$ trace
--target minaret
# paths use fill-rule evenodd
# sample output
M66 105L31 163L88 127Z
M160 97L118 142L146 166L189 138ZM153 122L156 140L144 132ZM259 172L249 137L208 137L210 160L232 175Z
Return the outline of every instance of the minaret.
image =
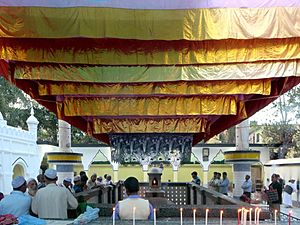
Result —
M29 132L33 134L35 138L36 141L37 139L37 130L39 122L36 118L35 116L34 118L34 111L32 107L31 109L30 116L27 120L26 122L28 127Z
M0 128L2 126L6 126L7 125L7 121L5 120L4 119L2 114L0 111Z

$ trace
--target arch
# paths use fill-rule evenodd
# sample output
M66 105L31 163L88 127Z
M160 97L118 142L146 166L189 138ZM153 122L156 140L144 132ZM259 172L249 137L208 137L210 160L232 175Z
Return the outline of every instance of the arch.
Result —
M24 167L20 164L16 164L13 168L13 172L12 179L16 178L18 176L23 176L23 177L25 176L25 172Z
M13 179L17 176L24 176L25 178L26 174L26 169L28 166L27 162L21 157L18 157L12 164L12 175L13 173L12 177Z

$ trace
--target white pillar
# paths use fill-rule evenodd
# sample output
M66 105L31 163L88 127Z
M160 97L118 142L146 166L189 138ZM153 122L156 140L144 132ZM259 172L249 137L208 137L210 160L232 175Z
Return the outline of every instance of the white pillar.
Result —
M173 169L173 182L178 182L178 170L174 171Z
M72 152L71 147L71 125L68 123L62 120L58 120L59 132L59 147L60 151L65 152Z
M141 165L142 165L143 175L143 182L148 182L148 173L147 175L149 167L149 166L151 163L151 157L148 156L139 160Z
M177 182L178 180L178 171L181 161L181 160L178 156L174 155L173 154L170 158L169 162L171 163L173 171L173 182Z
M118 175L119 165L121 164L117 163L119 162L111 161L111 163L113 171L113 180L115 183L118 182Z
M71 125L68 123L62 120L58 120L58 126L59 148L60 152L67 152L71 153L72 152L71 147ZM69 177L73 179L74 175L74 169L73 165L56 165L57 174L58 178L58 183L62 183L64 178Z
M203 178L202 185L206 187L208 187L208 170L204 170L203 173Z
M251 165L250 163L248 164L235 164L233 165L234 175L234 179L233 184L234 182L233 196L237 198L241 196L243 192L241 186L245 180L245 176L248 175L251 177L250 179L252 179L251 175ZM249 122L250 121L246 120L235 126L237 127L236 128L236 151L245 151L249 150Z

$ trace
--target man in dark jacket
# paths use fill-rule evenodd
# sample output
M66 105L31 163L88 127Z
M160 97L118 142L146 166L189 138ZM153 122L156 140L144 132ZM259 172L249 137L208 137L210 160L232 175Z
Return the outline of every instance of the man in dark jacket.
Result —
M282 204L282 186L279 182L277 178L276 174L272 174L271 179L271 183L269 186L269 192L274 192L276 191L278 195L278 196L277 200L275 197L274 199L270 198L271 195L269 194L269 207L271 218L272 219L274 219L275 214L275 210L277 210L277 216L279 221L280 219L280 204Z

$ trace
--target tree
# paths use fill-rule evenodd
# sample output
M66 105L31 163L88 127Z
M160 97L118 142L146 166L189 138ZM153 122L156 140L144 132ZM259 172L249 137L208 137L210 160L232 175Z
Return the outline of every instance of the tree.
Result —
M277 153L273 151L273 154L277 154L277 158L285 158L291 150L298 152L299 150L296 139L297 137L298 127L292 119L292 113L294 110L296 104L293 103L295 97L293 88L291 91L286 94L281 96L273 103L272 107L275 111L275 116L279 119L276 121L271 121L263 126L263 131L262 133L264 141L268 144L280 144L280 146Z

